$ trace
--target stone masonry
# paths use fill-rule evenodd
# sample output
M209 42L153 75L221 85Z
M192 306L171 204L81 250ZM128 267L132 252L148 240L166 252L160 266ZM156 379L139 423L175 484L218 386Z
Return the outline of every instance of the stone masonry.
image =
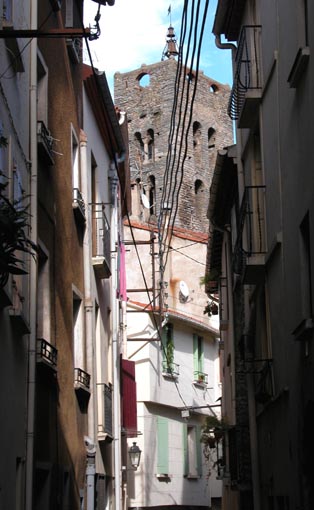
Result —
M114 84L115 104L123 111L127 112L129 131L131 178L133 192L132 201L132 216L142 221L154 222L159 212L161 199L164 186L170 189L170 181L164 183L164 176L166 167L171 119L175 96L174 92L178 62L172 57L166 60L150 65L143 64L140 68L126 73L116 73ZM200 232L208 232L207 210L211 180L218 150L233 143L232 124L226 112L231 88L205 76L201 70L198 75L192 119L187 136L188 144L181 149L181 153L187 150L183 170L184 174L178 204L175 226ZM186 70L181 81L181 87L184 80L190 81L191 91L195 85L195 72ZM181 137L171 147L172 155L179 152ZM144 194L148 198L143 201L150 206L145 208L140 207L140 201ZM171 183L175 180L176 165L171 176ZM188 121L186 120L183 138L185 139ZM184 117L176 116L177 125ZM178 173L179 178L182 167L180 163ZM183 113L185 105L183 102L181 110ZM137 197L138 204L133 200ZM191 104L189 99L188 109Z

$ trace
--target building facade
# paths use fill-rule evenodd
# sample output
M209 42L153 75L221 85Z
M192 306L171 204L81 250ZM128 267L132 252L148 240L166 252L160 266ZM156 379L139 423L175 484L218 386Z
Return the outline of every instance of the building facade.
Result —
M1 340L1 404L7 411L1 425L0 506L4 508L50 509L54 508L93 509L122 505L121 442L122 417L120 411L122 388L120 382L122 343L121 297L122 265L117 248L122 238L122 219L129 207L128 143L123 118L114 107L104 74L82 65L82 22L83 2L47 2L1 2L1 99L0 104L1 150L1 301L0 328ZM26 224L14 221L7 230L12 235L14 225L20 237L12 242L14 253L23 263L12 259L18 268L3 264L7 247L5 212L17 214L25 203ZM23 47L23 30L32 30L33 39Z
M310 169L313 157L310 142L312 135L312 114L311 91L313 84L313 68L310 57L313 40L313 5L309 2L222 2L218 3L213 31L220 48L232 48L234 81L229 104L229 114L236 124L236 146L219 155L215 171L218 189L212 191L210 201L211 238L208 265L209 285L220 289L225 316L220 326L225 340L223 401L232 426L225 438L228 444L225 480L226 508L282 509L295 508L310 509L313 505L313 482L310 461L313 449L310 431L313 419L312 348L313 222L313 187ZM224 210L220 205L219 198L223 197ZM223 34L229 43L220 42Z

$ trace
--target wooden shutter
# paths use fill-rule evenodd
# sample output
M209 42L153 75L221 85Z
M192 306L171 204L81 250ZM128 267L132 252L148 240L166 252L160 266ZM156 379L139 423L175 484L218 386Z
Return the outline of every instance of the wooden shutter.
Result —
M188 447L187 428L187 424L183 422L182 427L182 440L183 460L183 475L187 477L189 469L188 462Z
M198 348L198 336L194 334L193 335L193 361L194 371L197 372L199 371L199 367Z
M168 456L168 419L157 415L157 474L168 474L169 467L168 466L169 461Z
M197 426L195 431L196 439L196 448L197 468L197 472L200 477L202 474L202 465L203 461L202 452L201 433L201 427L199 426Z

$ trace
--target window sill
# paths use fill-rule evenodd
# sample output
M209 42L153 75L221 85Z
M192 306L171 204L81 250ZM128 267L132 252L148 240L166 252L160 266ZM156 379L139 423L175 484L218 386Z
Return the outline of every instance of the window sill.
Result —
M193 380L193 385L198 387L205 388L207 387L207 383L203 381Z
M178 374L163 371L162 374L162 376L166 379L173 380L177 380L178 378Z
M156 478L161 481L164 481L169 482L171 480L172 476L172 475L161 473L160 474L156 474Z
M197 475L189 474L184 476L186 477L185 478L189 480L197 480L201 478L201 476L196 474Z

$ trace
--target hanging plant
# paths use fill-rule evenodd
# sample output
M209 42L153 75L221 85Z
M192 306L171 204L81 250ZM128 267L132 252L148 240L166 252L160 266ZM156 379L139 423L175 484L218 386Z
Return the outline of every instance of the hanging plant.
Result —
M28 206L24 206L22 203L25 198L11 202L5 194L8 182L6 177L0 169L0 262L0 288L4 287L8 280L10 274L21 275L28 274L24 267L24 261L21 257L24 252L33 255L36 250L36 245L27 237L26 232L29 227L29 221L30 215L28 210ZM0 141L0 147L6 145L6 140L1 134Z

